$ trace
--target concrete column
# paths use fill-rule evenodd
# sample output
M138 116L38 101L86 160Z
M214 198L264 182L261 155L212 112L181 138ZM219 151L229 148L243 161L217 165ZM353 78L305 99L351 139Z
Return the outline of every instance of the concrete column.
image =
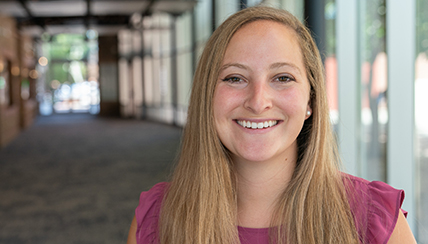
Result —
M338 127L339 141L339 148L344 165L347 172L354 175L360 176L358 161L359 128L360 122L359 90L358 47L358 0L337 0L336 4L337 12L336 26L337 46L338 80L339 119Z
M415 71L414 67L415 59L416 32L415 28L416 24L416 0L410 0L405 2L392 0L387 0L386 4L387 8L387 32L388 68L388 84L389 122L388 126L389 137L387 151L387 182L393 186L405 190L406 196L403 206L409 213L407 220L411 228L416 236L416 228L415 185L414 170L415 166L414 151L414 77Z

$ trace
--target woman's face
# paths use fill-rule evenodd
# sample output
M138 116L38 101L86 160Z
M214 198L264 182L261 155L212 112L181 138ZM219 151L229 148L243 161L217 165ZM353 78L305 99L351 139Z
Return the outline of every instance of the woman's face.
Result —
M301 52L295 32L287 26L272 21L261 20L245 25L235 33L227 47L214 96L214 107L215 125L220 139L225 147L229 149L235 162L240 161L263 162L275 160L297 160L297 144L296 139L302 128L304 121L308 118L307 111L312 111L309 105L310 93L310 86L308 82Z

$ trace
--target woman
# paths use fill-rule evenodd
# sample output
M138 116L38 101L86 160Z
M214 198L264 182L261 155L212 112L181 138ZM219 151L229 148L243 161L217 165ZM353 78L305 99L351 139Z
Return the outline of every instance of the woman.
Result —
M339 172L337 152L330 128L322 65L319 53L308 30L293 16L285 11L264 7L254 7L240 11L229 18L211 36L201 57L194 79L187 123L184 131L181 152L171 183L160 183L147 192L142 193L130 231L128 243L285 243L416 243L400 208L404 197L402 192L380 182L371 182Z

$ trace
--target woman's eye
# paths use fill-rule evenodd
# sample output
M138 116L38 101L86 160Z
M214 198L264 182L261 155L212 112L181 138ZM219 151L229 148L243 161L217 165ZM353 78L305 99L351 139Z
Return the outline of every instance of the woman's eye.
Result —
M283 83L289 82L294 80L292 77L288 76L281 76L277 78L278 80L279 81Z
M224 79L223 80L223 81L231 83L239 83L244 81L240 78L238 77L228 77Z

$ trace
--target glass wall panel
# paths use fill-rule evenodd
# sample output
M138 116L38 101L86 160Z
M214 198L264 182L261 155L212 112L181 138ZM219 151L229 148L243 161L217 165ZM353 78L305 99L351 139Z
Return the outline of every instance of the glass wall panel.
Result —
M428 18L428 0L417 0L416 27L416 42L415 85L415 113L416 135L416 154L415 156L417 164L417 172L419 173L417 185L419 189L418 216L417 214L418 230L418 243L428 243L428 115L427 111L428 99Z
M386 39L386 9L385 0L363 0L359 2L359 16L360 28L359 32L360 40L360 52L361 91L360 98L361 114L360 157L361 175L368 180L377 180L386 181L386 151L388 114L387 91L387 68Z
M120 58L118 63L119 81L119 100L121 107L121 115L124 117L129 117L133 115L132 82L132 67L128 60L132 54L132 32L129 30L121 30L118 34L118 38L119 52Z
M172 90L171 67L171 29L170 31L171 20L170 16L165 14L159 14L159 28L161 29L160 34L160 56L161 60L160 75L160 89L161 95L162 105L168 107L172 106L172 92L176 92Z
M278 8L284 9L288 11L298 18L300 21L304 22L304 0L265 0L261 1L258 2L262 2L265 5Z
M285 0L264 0L263 2L265 5L274 7L279 8L283 7L282 4L282 2Z
M143 27L144 57L141 62L144 64L144 74L141 75L144 77L144 98L146 108L145 115L149 118L169 123L173 123L173 97L178 92L174 89L172 77L172 57L176 47L172 47L172 33L171 29L173 22L172 18L168 13L154 13L151 17L145 17L143 20Z
M248 7L255 6L261 3L263 1L261 0L247 0L247 5Z
M195 30L195 37L196 53L194 62L197 63L201 55L206 42L210 36L212 32L212 12L211 5L213 0L199 0L194 10L194 23L193 23Z
M154 100L153 100L155 108L156 107L161 107L160 82L161 65L160 58L160 31L155 29L152 32L152 59L153 77L152 75L153 81L153 96Z
M127 117L131 115L132 111L131 112L132 106L129 106L131 101L130 98L130 89L131 91L130 82L130 75L129 77L130 68L128 62L125 58L120 58L118 65L119 69L119 98L120 104L122 107L121 112L122 116Z
M5 105L7 106L11 103L9 93L10 95L10 83L9 66L9 62L4 60L0 59L0 105Z
M144 99L145 105L149 107L153 106L154 102L153 93L154 88L153 87L153 82L154 78L153 77L153 73L152 58L149 56L145 56L144 59Z
M177 82L177 112L176 110L177 115L176 122L180 125L184 125L186 120L187 114L187 110L192 81L193 73L193 64L192 60L194 49L193 51L192 34L192 12L188 12L177 18L176 25L176 35L177 43L176 41L177 55L177 78L176 76Z
M152 47L153 35L153 30L151 29L152 21L152 17L145 16L143 20L143 35L142 33L143 41L143 69L144 93L143 97L145 106L150 107L154 106L154 87L155 85L154 80L153 57L152 52L153 46Z
M325 0L325 19L326 41L325 58L324 62L326 74L326 83L327 95L329 103L330 113L330 118L335 131L337 131L338 116L338 84L337 73L336 44L336 0Z
M212 1L216 1L216 25L217 27L222 23L231 15L239 10L239 1L235 0L234 1L226 0L214 0Z
M140 54L142 50L142 37L140 31L133 31L132 35L132 39L133 57L131 62L132 76L132 85L133 89L132 90L133 106L134 116L137 118L141 118L142 114L143 94L143 80L142 65L143 67L142 60Z

